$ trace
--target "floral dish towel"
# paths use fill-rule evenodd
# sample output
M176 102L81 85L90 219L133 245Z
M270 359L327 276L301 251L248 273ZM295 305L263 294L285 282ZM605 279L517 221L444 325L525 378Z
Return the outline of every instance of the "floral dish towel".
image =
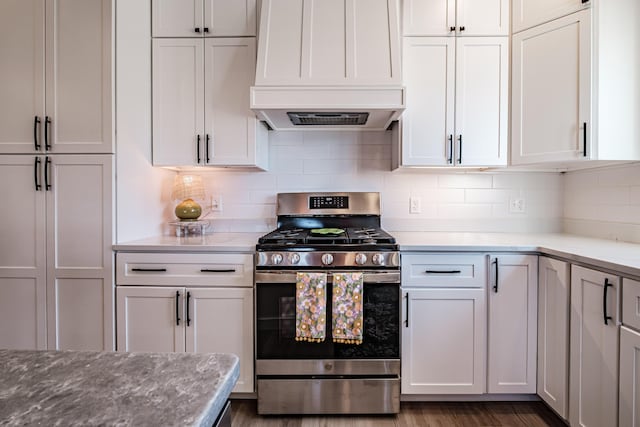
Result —
M296 279L296 341L323 342L326 336L326 293L327 273L298 272Z
M363 272L349 272L347 273L334 273L333 278L333 314L332 312L333 338L334 342L350 344L361 344L363 339L363 304L362 300L363 292Z

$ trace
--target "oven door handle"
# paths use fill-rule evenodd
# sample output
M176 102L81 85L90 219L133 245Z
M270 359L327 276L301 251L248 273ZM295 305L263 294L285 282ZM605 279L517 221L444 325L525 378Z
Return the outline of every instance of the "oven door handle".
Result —
M296 272L286 271L255 271L255 281L256 285L282 283L287 283L296 284ZM379 284L383 283L392 284L400 284L400 271L364 271L364 284ZM343 274L345 271L328 272L324 271L310 271L308 272L327 272L327 282L332 282L334 273L339 273Z

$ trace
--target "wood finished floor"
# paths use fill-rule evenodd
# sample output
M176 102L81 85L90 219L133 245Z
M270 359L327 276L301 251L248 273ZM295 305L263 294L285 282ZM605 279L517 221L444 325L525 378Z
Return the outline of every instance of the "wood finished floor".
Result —
M551 426L566 427L566 424L541 402L483 402L465 403L402 402L400 415L391 416L257 416L255 400L232 400L232 427L256 427L374 427L463 427L486 426L509 426L536 427Z

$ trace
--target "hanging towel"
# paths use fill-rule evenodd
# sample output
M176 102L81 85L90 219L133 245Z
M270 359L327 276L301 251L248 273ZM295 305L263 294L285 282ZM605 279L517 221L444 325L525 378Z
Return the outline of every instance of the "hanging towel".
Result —
M363 272L349 272L347 273L334 273L333 278L333 299L332 322L333 342L351 344L361 344L363 339L363 304L362 300L363 292Z
M297 272L296 281L296 341L321 342L325 340L326 332L326 287L327 277L326 273Z

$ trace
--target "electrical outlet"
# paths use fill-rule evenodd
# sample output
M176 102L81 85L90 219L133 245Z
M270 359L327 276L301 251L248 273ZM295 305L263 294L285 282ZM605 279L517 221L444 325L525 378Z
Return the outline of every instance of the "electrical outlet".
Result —
M510 213L525 213L526 209L526 205L525 200L524 198L510 198L509 205L509 209Z
M410 213L412 214L416 214L421 213L421 199L422 198L413 196L409 198L410 208Z
M211 211L220 212L222 211L222 199L221 195L211 195L210 204L210 209Z

